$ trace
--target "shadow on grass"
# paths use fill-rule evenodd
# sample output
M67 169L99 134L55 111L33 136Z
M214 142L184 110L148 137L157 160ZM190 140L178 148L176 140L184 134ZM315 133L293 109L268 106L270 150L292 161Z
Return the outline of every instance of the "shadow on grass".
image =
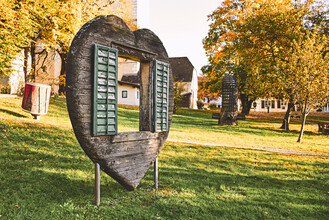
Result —
M187 145L167 145L159 158L159 191L152 190L152 170L149 170L139 187L133 192L128 192L122 187L104 174L102 174L101 184L102 206L98 208L93 207L93 164L85 155L75 139L73 132L69 132L56 128L41 128L32 124L26 132L26 127L19 125L13 126L0 121L0 128L7 132L0 132L0 201L0 213L4 218L13 219L34 219L38 218L65 219L98 219L103 216L114 219L156 219L160 217L164 219L214 219L218 218L229 219L287 218L298 219L306 218L325 219L328 215L327 209L328 205L326 184L328 164L322 161L314 162L284 156L280 157L269 153L211 147L195 147Z
M261 172L253 172L255 166L246 166L242 164L237 164L235 160L227 159L222 159L216 164L209 165L209 161L188 162L187 157L176 157L161 161L159 173L160 177L160 191L164 192L166 200L155 201L167 216L174 218L181 215L193 217L193 213L202 216L207 213L219 217L232 219L232 217L253 219L261 217L262 213L269 212L270 216L281 217L303 218L307 217L325 219L327 212L325 207L329 204L326 200L326 190L322 181L301 179L298 177L294 178L291 172L286 178L281 179L280 175L272 177ZM261 171L263 170L270 171L278 164L267 164L264 166L260 166L255 169ZM161 163L170 163L169 167L161 167ZM283 169L276 168L278 173L288 171ZM147 177L150 181L152 176L149 172ZM218 170L214 171L213 167L219 165ZM180 203L174 198L181 197ZM186 161L185 166L181 165ZM168 213L166 210L172 210Z
M186 129L192 128L201 129L207 131L224 133L229 134L238 134L249 133L254 135L265 136L278 136L278 137L283 135L288 136L295 136L299 134L300 130L295 130L285 131L284 129L280 129L281 123L276 121L264 121L266 120L258 121L253 121L249 120L245 121L238 121L238 126L218 125L217 120L213 119L206 119L202 120L193 116L180 115L176 115L173 119L173 128L177 127L181 129L187 128ZM274 125L278 125L275 127L259 127L259 123L265 123ZM310 131L305 131L304 134L311 135L319 135L319 133Z
M17 117L28 118L26 115L20 114L16 112L5 109L0 108L0 111L13 116Z
M299 134L299 130L291 130L288 132L282 129L279 129L281 125L281 121L260 120L254 121L249 120L243 121L239 121L240 125L236 126L218 125L218 121L215 119L211 119L211 114L201 112L197 110L191 111L193 110L187 111L180 110L179 114L174 114L172 124L172 128L185 129L189 129L194 128L217 133L218 132L231 135L238 134L240 135L245 134L251 134L261 136L272 136L276 137L287 136L295 136ZM139 115L137 110L132 111L131 109L119 109L118 116L119 123L119 127L124 126L135 128L136 131L138 131ZM263 123L272 125L276 125L276 127L259 127L259 123ZM305 134L310 135L319 135L317 132L305 131Z
M49 214L53 207L58 207L68 201L73 200L77 203L82 200L92 201L93 189L92 173L93 165L90 160L85 157L83 152L74 137L73 133L64 135L62 130L54 128L45 129L32 125L27 132L25 127L7 125L0 123L0 127L4 132L0 132L0 144L2 148L0 152L0 205L0 213L4 218L29 219L29 215L34 220L37 216L41 217ZM78 176L82 173L90 178L82 178Z

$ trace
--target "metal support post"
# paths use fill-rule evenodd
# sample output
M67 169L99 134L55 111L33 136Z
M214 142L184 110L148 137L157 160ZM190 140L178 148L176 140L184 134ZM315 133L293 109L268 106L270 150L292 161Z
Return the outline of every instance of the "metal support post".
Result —
M33 115L33 119L38 120L40 120L40 115Z
M100 205L100 167L98 163L95 163L95 205L98 206Z
M158 189L158 158L156 158L154 162L154 185L155 189Z

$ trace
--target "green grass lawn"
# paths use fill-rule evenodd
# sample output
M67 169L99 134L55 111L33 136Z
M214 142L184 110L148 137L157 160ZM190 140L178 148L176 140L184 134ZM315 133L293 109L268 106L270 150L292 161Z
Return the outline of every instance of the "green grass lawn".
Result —
M167 142L159 157L159 189L154 191L152 169L148 172L137 189L131 193L127 191L103 172L101 180L101 207L93 206L93 165L78 144L72 131L64 100L52 99L48 114L39 121L33 120L31 115L21 111L20 106L21 98L0 98L0 219L275 219L329 219L329 158L286 155L253 150L183 144ZM205 142L214 142L218 144L245 145L252 141L270 147L266 142L277 140L280 145L290 149L286 142L297 140L296 130L289 134L278 129L279 121L253 120L242 121L237 127L217 126L215 120L209 119L209 114L198 111L184 111L174 116L170 138L185 138L189 140L201 140ZM291 145L291 149L306 151L312 143L320 149L309 151L328 153L328 137L317 134L310 125L304 138L305 142L296 146ZM139 120L131 116L138 116L138 111L120 107L119 119L121 130L135 130ZM237 141L243 137L245 142Z
M291 132L287 132L281 129L280 128L282 122L283 116L279 119L273 118L267 119L263 117L259 118L254 118L258 115L252 112L252 119L248 119L245 121L239 121L237 126L219 126L217 120L211 118L211 113L199 110L180 110L177 115L174 116L169 138L174 139L205 143L210 143L225 146L238 146L264 148L276 148L322 154L329 154L329 135L322 135L317 132L318 128L316 124L307 124L305 130L302 143L297 143L300 128L300 124L296 122L292 122L290 125ZM327 112L326 117L321 117L329 123L329 115ZM313 116L312 120L316 121L317 117Z

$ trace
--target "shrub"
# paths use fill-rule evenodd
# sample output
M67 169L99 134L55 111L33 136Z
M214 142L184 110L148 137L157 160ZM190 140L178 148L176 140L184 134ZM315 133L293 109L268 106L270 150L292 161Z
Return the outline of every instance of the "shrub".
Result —
M197 107L198 109L202 109L204 105L203 101L202 100L198 100L197 103Z
M174 108L173 113L175 114L177 109L178 109L179 105L180 107L182 103L182 97L181 95L184 90L184 84L183 86L182 81L178 81L174 82Z
M209 108L212 109L216 109L217 108L217 104L213 103L211 103L210 105L209 103Z
M10 94L11 88L10 86L4 86L0 84L0 93L3 94Z

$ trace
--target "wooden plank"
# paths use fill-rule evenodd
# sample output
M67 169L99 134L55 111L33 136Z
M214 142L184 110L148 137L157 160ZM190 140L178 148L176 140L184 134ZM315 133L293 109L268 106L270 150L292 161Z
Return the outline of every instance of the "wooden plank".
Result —
M152 126L152 105L153 101L151 97L152 92L153 88L150 83L151 81L152 83L152 74L150 74L151 63L149 62L141 62L140 65L141 74L140 97L140 111L139 118L140 116L139 130L142 131L150 131Z

